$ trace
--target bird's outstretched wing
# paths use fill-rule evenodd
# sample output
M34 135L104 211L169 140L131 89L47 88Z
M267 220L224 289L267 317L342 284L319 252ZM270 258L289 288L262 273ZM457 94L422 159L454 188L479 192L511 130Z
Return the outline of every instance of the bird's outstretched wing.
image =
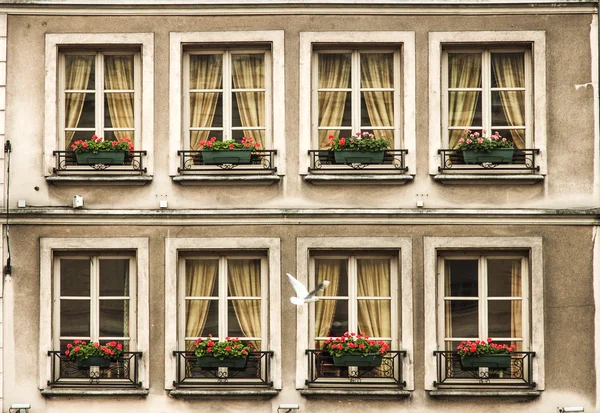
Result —
M288 273L286 273L296 293L297 297L303 298L303 299L307 297L309 293L306 287L300 282L291 275Z
M330 283L328 280L325 280L318 284L313 291L309 292L307 296L306 297L307 299L311 298L316 295L319 291L326 288Z

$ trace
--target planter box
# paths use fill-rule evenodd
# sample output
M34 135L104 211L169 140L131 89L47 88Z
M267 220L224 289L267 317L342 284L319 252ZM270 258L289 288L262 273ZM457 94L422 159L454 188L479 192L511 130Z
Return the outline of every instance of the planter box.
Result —
M512 161L514 149L510 148L503 148L501 149L496 149L489 151L491 152L479 151L477 152L470 150L463 151L463 158L466 163L492 163L496 164L507 163L511 163Z
M100 356L92 356L85 359L83 359L77 360L77 366L80 367L90 367L94 366L103 367L109 367L111 362L111 360Z
M503 369L510 368L511 364L511 354L487 354L489 355L473 356L467 356L463 358L461 356L461 364L464 369L477 369L481 367L486 367L496 369Z
M368 164L380 164L383 162L385 151L370 152L354 151L334 151L334 156L336 164L351 164L355 163Z
M220 150L218 151L202 151L202 156L203 164L207 165L224 164L250 164L251 158L251 150Z
M94 165L98 164L111 165L122 165L124 164L126 152L124 151L101 151L97 152L91 152L75 153L77 162L80 165Z
M376 367L381 365L383 356L379 355L374 355L373 354L364 356L358 355L354 355L332 356L334 365L340 367L356 366L361 367Z
M223 367L241 369L245 369L247 361L247 357L241 358L225 358L221 360L212 356L202 356L197 358L197 366L204 368L214 368Z

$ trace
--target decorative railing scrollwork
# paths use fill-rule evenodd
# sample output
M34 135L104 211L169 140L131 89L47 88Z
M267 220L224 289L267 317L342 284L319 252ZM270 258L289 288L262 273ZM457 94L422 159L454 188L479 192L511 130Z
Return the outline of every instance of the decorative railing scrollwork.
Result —
M111 175L142 175L146 173L147 169L144 165L144 158L147 154L147 151L131 151L126 154L124 163L120 165L111 165L99 163L100 164L82 165L78 164L74 151L52 151L56 162L53 171L54 174L69 174L73 173L86 175L91 174L105 173Z
M309 172L347 172L352 170L367 173L388 171L386 172L396 172L407 173L408 169L406 162L407 149L392 149L385 151L383 161L379 163L370 164L366 163L350 163L346 164L340 163L336 163L334 153L329 150L308 150L310 161Z
M511 163L503 163L483 162L475 164L464 162L462 150L456 149L437 149L440 156L441 164L438 170L441 173L472 171L501 171L507 173L534 173L539 172L540 168L536 163L536 155L540 154L540 149L514 149L513 156Z
M277 150L261 150L253 151L249 163L242 163L236 162L226 163L205 164L202 153L211 151L195 150L179 150L177 153L180 160L180 164L178 168L178 173L188 175L214 174L216 172L239 174L274 174L277 170L274 161L274 157L277 153Z

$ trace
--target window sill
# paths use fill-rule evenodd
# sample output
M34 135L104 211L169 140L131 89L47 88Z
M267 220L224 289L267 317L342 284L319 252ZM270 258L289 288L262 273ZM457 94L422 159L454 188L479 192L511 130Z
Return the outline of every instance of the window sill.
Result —
M500 185L527 184L535 184L544 181L545 175L535 174L467 174L433 174L433 179L437 182L448 185L487 185L491 184Z
M377 397L406 398L412 395L412 391L400 390L393 390L371 389L366 388L362 389L306 389L300 390L301 395L306 397L335 396L347 397L351 396L366 397Z
M415 176L409 175L377 174L309 174L304 176L304 181L309 182L315 185L340 184L344 184L371 185L375 184L390 185L404 184L413 180Z
M46 177L46 181L58 185L75 184L82 183L88 185L144 185L151 182L153 178L147 175L141 176L109 176L105 175L87 176L63 175L65 176L54 175Z
M182 185L263 185L270 185L280 181L281 177L277 175L262 175L256 174L254 175L186 175L173 176L173 181Z
M180 398L209 398L232 397L264 397L269 398L277 396L279 394L279 390L267 389L213 389L176 389L168 391L168 392L171 397Z
M498 389L475 389L471 390L467 389L445 389L443 390L434 390L428 391L429 395L433 397L480 397L513 398L530 399L539 397L542 393L540 391L532 390L520 390Z
M101 389L91 389L87 388L83 389L70 389L66 388L64 389L45 389L41 390L42 396L51 398L52 397L72 397L76 396L81 397L113 397L130 396L143 397L149 395L149 389L109 389L105 388Z

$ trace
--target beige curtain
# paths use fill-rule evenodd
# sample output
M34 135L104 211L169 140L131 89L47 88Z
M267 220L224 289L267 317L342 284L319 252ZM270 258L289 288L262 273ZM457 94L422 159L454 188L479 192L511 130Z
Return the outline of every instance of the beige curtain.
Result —
M361 88L389 88L393 87L393 54L366 53L361 55ZM364 97L368 115L372 126L394 126L393 101L393 93L388 91L364 91ZM378 138L385 138L393 148L393 135L381 130L375 130L374 135Z
M232 67L233 89L256 89L265 87L264 76L264 55L234 55L232 58ZM265 126L265 92L235 92L242 126L256 127ZM264 130L244 130L244 135L252 137L255 142L259 142L261 150L265 148Z
M134 85L133 56L105 56L105 90L108 92L112 90L134 90ZM117 128L134 128L134 93L129 92L127 93L106 93L106 95L112 127ZM132 131L115 131L115 136L119 139L128 137L133 140Z
M457 54L452 53L448 55L449 75L449 88L456 88L480 87L481 81L481 55L473 53ZM449 92L448 118L449 126L471 126L474 116L480 93L479 91L475 91L463 92L458 91L454 92ZM464 130L449 130L449 148L455 148L460 137L464 134Z
M191 297L206 297L211 296L217 275L218 267L218 260L186 260L186 284L185 295ZM210 300L185 300L186 316L186 324L185 337L198 337L202 335L208 314ZM194 350L193 342L186 342L186 350Z
M389 260L383 259L361 259L357 261L357 281L358 287L357 292L359 297L390 297L390 264ZM360 332L371 337L391 337L391 317L390 300L370 300L358 299L358 327Z
M75 56L69 55L66 57L65 78L65 90L86 90L94 62L94 56ZM85 100L86 93L65 93L66 128L73 128L77 127L81 116ZM67 131L65 134L65 149L70 151L75 132L73 131Z
M319 259L315 261L315 286L327 279L330 283L326 291L327 296L337 296L339 287L341 269L343 260L329 260ZM322 300L315 303L315 337L328 337L330 333L331 328L335 315L337 300ZM322 347L322 342L314 342L317 349Z
M220 89L222 78L222 57L219 55L190 55L190 89ZM220 94L219 92L194 92L190 94L190 126L195 127L208 127L212 126ZM199 142L208 140L210 131L190 131L190 149L195 150L199 149Z
M351 63L349 55L334 55L320 54L318 62L318 89L339 88L348 88L351 71ZM347 94L349 92L319 92L318 105L319 126L341 126L343 118ZM332 133L335 137L339 137L339 130L319 130L319 149L328 149L330 146L328 136Z
M523 53L499 53L492 55L492 67L495 78L497 82L497 87L504 88L519 88L524 87L525 82L524 59ZM525 126L525 103L522 97L524 92L516 91L499 91L503 110L509 125L512 126ZM514 143L517 148L525 148L525 130L511 130L510 132Z
M228 285L231 297L261 297L261 273L260 260L228 260ZM261 337L261 300L232 300L235 313L238 322L245 337ZM261 342L255 340L250 342L255 349L261 350Z
M511 337L516 338L523 338L522 329L522 300L511 300ZM512 265L511 282L511 297L522 297L522 286L521 263L520 261L513 261ZM522 350L522 341L516 342L518 352Z

